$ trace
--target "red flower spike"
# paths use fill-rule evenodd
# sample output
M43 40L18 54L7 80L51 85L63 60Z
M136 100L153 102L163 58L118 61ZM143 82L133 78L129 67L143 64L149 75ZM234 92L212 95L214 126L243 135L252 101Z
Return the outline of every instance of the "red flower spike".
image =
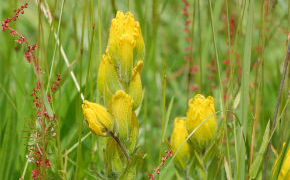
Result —
M154 172L153 173L148 175L148 177L151 179L149 180L154 180L154 176L155 174L159 175L160 173L160 168L163 167L164 167L165 162L168 158L172 156L172 151L170 150L166 150L165 153L167 154L166 156L162 155L162 159L161 159L162 161L159 165L158 167L154 168Z

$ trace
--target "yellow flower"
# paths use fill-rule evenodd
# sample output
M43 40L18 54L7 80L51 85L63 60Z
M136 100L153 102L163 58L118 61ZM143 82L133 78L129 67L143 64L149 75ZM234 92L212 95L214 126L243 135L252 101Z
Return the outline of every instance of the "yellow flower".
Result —
M102 94L104 93L105 81L105 69L107 61L107 58L109 58L105 53L102 57L102 60L101 60L98 72L97 81L97 87L100 93Z
M99 93L104 94L105 88L107 88L110 93L113 94L118 90L121 89L121 85L122 86L119 79L115 68L109 55L105 54L102 57L102 58L99 69L97 81Z
M210 96L206 98L202 95L201 94L197 94L193 99L190 99L186 117L186 126L189 134L196 128L205 120L206 120L193 134L190 139L195 145L199 145L199 147L203 148L214 136L216 132L217 128L217 126L216 115L211 115L216 112L215 111L214 104L214 98ZM211 116L208 120L205 119Z
M290 180L290 149L289 147L287 154L286 152L284 160L282 160L282 163L281 168L279 173L278 178L277 180ZM276 171L278 167L276 166L278 166L278 162L281 158L281 153L278 158L276 160L273 167L272 176L273 176ZM283 148L285 144L284 142L283 146Z
M107 136L108 131L112 129L113 125L113 121L111 116L107 110L106 108L99 104L90 102L86 100L85 100L83 104L82 105L83 113L87 120L88 125L91 130L96 134L100 136Z
M137 62L139 60L143 60L144 56L145 47L141 32L140 24L135 20L133 15L128 11L125 15L122 11L118 11L116 17L112 20L111 25L109 40L106 52L110 55L114 64L117 68L121 78L123 82L129 83L133 67Z
M114 132L116 133L118 138L120 138L120 140L129 140L130 133L131 127L132 111L133 105L133 101L131 97L122 90L119 90L113 95L112 100L112 110L111 110L115 120L114 128Z
M134 101L134 105L133 109L135 109L140 105L142 98L142 89L141 76L141 72L143 64L143 61L139 60L141 61L138 61L136 66L134 67L131 79L129 88L130 92L130 97L131 95Z
M178 117L174 119L174 128L171 136L170 143L171 148L174 154L175 153L183 143L188 136L188 134L186 128L186 124L185 120ZM190 146L188 142L186 142L179 151L176 156L175 161L180 168L185 169L186 169L186 166L190 159L191 150Z
M120 62L120 70L121 78L127 83L129 82L131 75L131 74L133 67L133 49L136 43L133 36L128 34L124 34L120 37L119 41L118 58Z

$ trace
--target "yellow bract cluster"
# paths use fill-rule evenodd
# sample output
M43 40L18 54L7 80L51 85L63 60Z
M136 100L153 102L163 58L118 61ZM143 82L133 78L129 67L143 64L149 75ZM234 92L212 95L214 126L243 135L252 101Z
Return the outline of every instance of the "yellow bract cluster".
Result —
M193 134L190 139L199 146L204 147L214 136L216 132L217 128L217 124L215 112L214 102L214 98L210 96L206 98L202 95L201 94L197 94L194 98L189 100L188 106L189 106L187 111L186 120L186 124L188 132L189 133L196 129L196 130ZM204 123L202 122L205 121ZM200 124L203 123L202 125Z
M174 122L174 128L171 136L170 145L172 151L177 153L175 161L177 166L182 169L186 169L186 166L189 162L193 153L194 149L198 150L204 148L208 143L208 142L212 140L215 135L217 128L217 123L215 114L214 101L213 97L210 96L206 98L202 94L197 94L194 98L189 100L188 108L186 118L176 118ZM186 141L186 138L193 132L190 138L190 142ZM186 143L181 147L181 146L184 142ZM177 152L177 149L182 148Z
M140 105L142 98L142 91L141 76L140 76L142 68L145 49L144 43L141 32L140 26L138 22L134 20L134 16L129 12L125 13L118 11L116 17L112 20L108 44L107 48L106 53L102 58L98 74L97 82L99 91L104 97L105 104L109 106L111 105L112 96L117 90L122 89L128 93L132 97L134 101L133 109L135 109Z
M104 106L94 103L85 100L82 106L84 115L87 120L89 128L96 134L100 136L112 135L107 140L107 148L105 151L105 160L113 173L118 175L123 171L126 164L124 161L125 157L118 144L121 143L129 154L133 153L135 148L139 131L139 127L137 117L134 111L138 108L142 100L142 92L141 73L143 65L143 61L145 48L139 23L135 20L133 15L129 12L125 13L118 11L116 17L112 20L108 44L106 52L102 57L98 71L97 84L98 91L102 95L104 102Z
M122 11L118 11L116 17L112 20L111 25L109 40L107 48L106 53L110 55L114 63L118 68L121 73L122 77L128 82L130 79L133 66L138 60L142 60L144 57L144 53L145 47L141 32L140 24L134 20L134 16L128 11L125 15Z

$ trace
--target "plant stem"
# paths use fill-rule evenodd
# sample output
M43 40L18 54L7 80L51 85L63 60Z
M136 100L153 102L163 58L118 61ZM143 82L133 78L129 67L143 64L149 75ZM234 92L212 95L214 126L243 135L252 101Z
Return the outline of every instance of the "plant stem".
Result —
M118 138L114 135L112 131L109 131L109 135L114 139L117 144L118 144L126 158L128 162L130 162L130 158L126 150Z
M184 176L185 180L189 180L188 175L188 170L187 168L184 172Z
M113 10L114 15L116 15L117 10L116 9L115 0L111 0L112 12Z
M279 92L276 104L275 109L273 120L271 128L271 130L270 134L272 134L275 128L277 116L280 103L283 87L287 71L289 61L290 49L290 42L288 38L288 47L286 56L284 66L282 77L281 81L280 86ZM271 146L272 141L272 137L271 137L268 145L267 152L265 158L266 158L264 166L263 174L263 178L261 179L265 180L266 179L266 175L267 169L269 158L269 153Z

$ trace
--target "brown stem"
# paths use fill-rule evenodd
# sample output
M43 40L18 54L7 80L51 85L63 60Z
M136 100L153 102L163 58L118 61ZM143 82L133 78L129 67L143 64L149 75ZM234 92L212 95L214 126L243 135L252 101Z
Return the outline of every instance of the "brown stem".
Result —
M184 174L185 180L189 180L188 175L188 170L187 168L184 172Z
M109 131L109 135L114 139L117 144L118 144L126 158L128 162L130 162L130 158L126 150L118 138L114 135L112 131Z
M116 9L115 0L111 0L111 4L113 13L116 15L117 10Z
M271 128L271 130L270 134L272 134L275 128L277 116L280 103L282 93L284 82L286 75L288 65L289 61L290 49L290 42L288 37L288 47L286 56L285 61L282 77L280 85L279 93L278 96L275 108L275 111ZM272 137L271 136L268 146L266 156L263 173L263 180L267 179L266 178L266 175L267 169L269 158L269 153L272 141Z

